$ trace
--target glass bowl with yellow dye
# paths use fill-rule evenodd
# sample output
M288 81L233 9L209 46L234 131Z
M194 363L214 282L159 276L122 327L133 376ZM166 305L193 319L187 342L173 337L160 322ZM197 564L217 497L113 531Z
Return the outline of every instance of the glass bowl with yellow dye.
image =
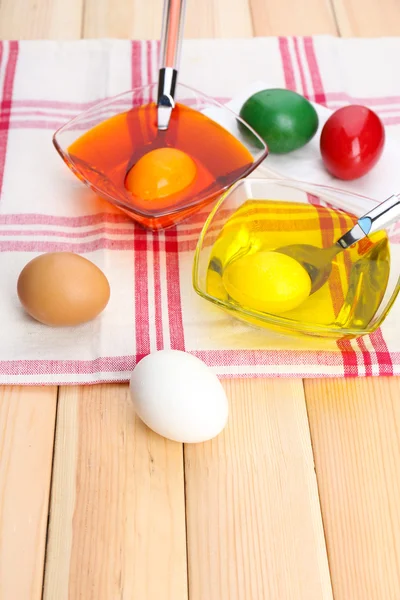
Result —
M375 206L377 202L369 198L332 188L295 181L248 178L235 183L218 201L204 225L196 248L193 269L193 285L196 292L203 298L231 315L252 325L300 336L307 335L337 339L358 337L372 332L381 325L397 297L400 287L400 233L396 225L372 234L338 255L333 262L330 276L320 289L311 294L311 280L303 265L294 258L279 253L279 248L293 244L305 244L323 248L330 246L356 223L357 219Z

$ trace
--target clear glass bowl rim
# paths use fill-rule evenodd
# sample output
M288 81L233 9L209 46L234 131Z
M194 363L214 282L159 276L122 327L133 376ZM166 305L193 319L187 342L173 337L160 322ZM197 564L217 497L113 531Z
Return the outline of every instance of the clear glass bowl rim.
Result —
M240 180L231 185L219 199L208 216L201 230L195 250L192 271L192 284L197 294L204 299L230 312L249 317L281 328L295 330L301 333L316 334L320 336L332 337L332 334L340 332L340 337L350 336L357 337L372 333L381 325L394 303L400 290L400 275L399 275L393 292L376 323L372 318L373 327L364 330L345 328L337 329L322 325L308 323L304 324L295 320L271 314L262 315L233 305L228 305L223 301L207 293L199 284L199 264L203 241L207 233L209 226L219 209L236 189L249 183L285 185L289 187L298 188L311 193L317 193L320 189L320 196L329 200L329 196L324 191L332 192L332 201L338 200L334 193L369 201L376 206L379 202L367 196L357 193L349 192L335 187L287 178L252 177L245 180ZM349 209L348 214L354 214Z
M232 183L222 186L219 191L194 202L188 202L176 208L172 207L157 211L152 212L148 212L130 204L125 203L105 192L97 186L92 184L83 178L79 179L93 191L106 199L115 205L127 210L134 214L147 219L155 219L167 216L172 216L197 205L202 204L208 199L225 193L233 185L242 179L247 177L267 158L269 152L267 144L255 130L234 111L213 98L188 85L178 82L177 89L182 88L188 90L196 96L201 98L216 107L232 115L238 121L248 129L261 144L260 155L258 159L253 161L252 165L237 180ZM56 130L53 134L52 139L53 145L65 163L68 158L68 154L59 142L59 138L62 133L84 118L91 113L104 107L111 105L125 97L136 94L141 91L158 87L157 83L153 82L145 85L136 87L132 89L98 102L86 110L81 112ZM177 101L179 104L179 97Z

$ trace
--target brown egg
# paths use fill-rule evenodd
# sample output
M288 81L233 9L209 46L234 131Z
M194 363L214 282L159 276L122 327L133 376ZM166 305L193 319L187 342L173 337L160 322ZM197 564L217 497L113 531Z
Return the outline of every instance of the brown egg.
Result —
M101 313L108 303L110 295L110 287L107 279L101 270L89 260L77 254L66 252L56 252L41 255L35 258L26 265L19 275L17 286L17 292L21 303L28 314L41 323L51 326L74 326L92 320Z

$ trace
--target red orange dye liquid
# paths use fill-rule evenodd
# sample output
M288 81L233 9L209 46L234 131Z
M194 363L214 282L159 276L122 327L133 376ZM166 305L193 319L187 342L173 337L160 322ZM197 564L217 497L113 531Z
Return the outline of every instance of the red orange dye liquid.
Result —
M222 189L247 173L253 163L253 157L244 145L225 129L202 113L178 103L173 111L168 130L160 132L157 128L157 106L153 103L138 107L109 118L81 135L68 149L69 163L78 176L87 181L96 192L111 201L143 225L153 229L164 228L175 224L218 196ZM126 174L144 154L160 147L177 148L188 154L196 163L196 176L191 184L179 192L163 198L146 200L132 194L125 186Z

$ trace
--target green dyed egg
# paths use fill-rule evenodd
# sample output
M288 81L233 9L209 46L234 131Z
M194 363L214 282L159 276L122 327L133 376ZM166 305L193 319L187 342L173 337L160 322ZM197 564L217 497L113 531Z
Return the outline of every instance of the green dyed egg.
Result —
M254 94L245 102L240 111L240 117L252 127L266 143L270 153L281 154L288 153L305 145L313 138L318 128L318 114L310 102L298 93L284 89L267 89Z

